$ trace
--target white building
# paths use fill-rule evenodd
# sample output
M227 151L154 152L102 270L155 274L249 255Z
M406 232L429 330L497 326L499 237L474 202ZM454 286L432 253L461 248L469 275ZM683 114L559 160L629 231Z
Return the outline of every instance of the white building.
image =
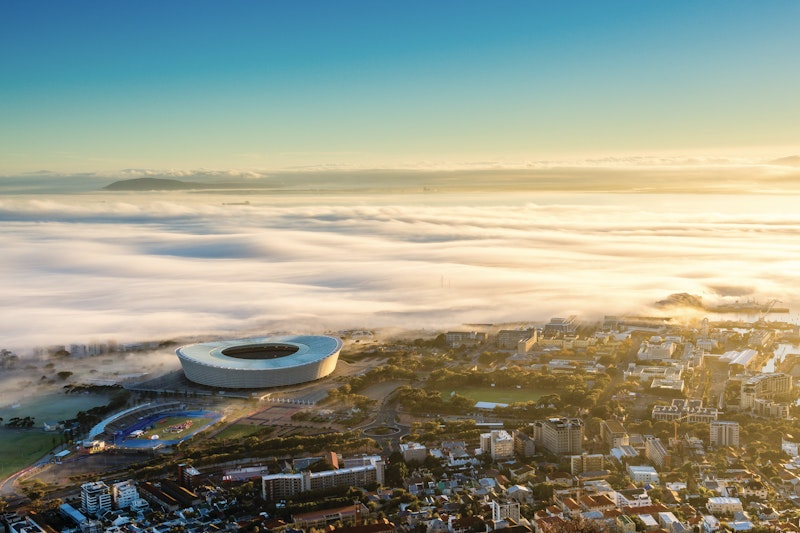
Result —
M494 501L489 503L492 510L492 519L496 522L511 520L518 524L520 520L520 503L515 501L513 502L507 502L501 503Z
M408 462L411 461L415 461L421 463L427 458L427 449L424 445L414 442L400 443L400 451L403 456L404 461Z
M755 407L756 400L772 400L776 395L788 393L792 390L792 378L790 374L776 373L765 373L752 376L741 382L740 399L740 407L744 409L751 409Z
M486 453L490 453L493 460L512 458L514 454L514 441L512 436L505 430L493 430L488 433L481 434L480 439L481 452Z
M662 469L671 467L671 456L664 446L660 439L652 435L645 435L645 457L649 460L657 467Z
M706 506L709 512L715 515L720 514L732 514L735 512L742 512L743 510L742 502L739 498L731 497L712 497L708 499Z
M800 439L797 438L790 434L786 434L782 436L782 444L781 449L792 457L796 457L800 456Z
M651 466L644 465L640 466L629 465L627 468L628 473L631 479L635 483L647 483L657 485L659 484L659 476L656 470Z
M380 484L384 484L384 460L379 456L366 456L350 460L344 460L345 467L337 469L318 472L305 471L300 473L290 474L276 474L262 476L262 499L269 501L284 499L298 494L302 492L327 490L336 487L362 487L376 482Z
M647 341L643 341L637 355L638 359L643 361L650 360L654 360L671 359L677 347L677 344L671 340L667 341L658 336L653 336Z
M725 447L729 446L734 447L739 447L739 426L738 422L726 421L712 421L709 423L710 437L710 445L717 447Z
M131 479L126 481L120 482L112 484L111 491L113 502L116 508L121 509L125 509L130 508L133 503L140 499L138 492L134 483Z
M112 509L112 502L109 487L101 481L85 483L81 487L81 508L84 513L96 517Z

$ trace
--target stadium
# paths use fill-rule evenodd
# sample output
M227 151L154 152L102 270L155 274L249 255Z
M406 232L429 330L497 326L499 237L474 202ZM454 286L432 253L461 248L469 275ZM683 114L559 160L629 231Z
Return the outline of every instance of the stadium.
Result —
M220 388L261 389L298 384L319 379L332 373L335 369L343 342L339 338L328 336L273 336L202 343L185 346L175 350L187 379L199 384Z

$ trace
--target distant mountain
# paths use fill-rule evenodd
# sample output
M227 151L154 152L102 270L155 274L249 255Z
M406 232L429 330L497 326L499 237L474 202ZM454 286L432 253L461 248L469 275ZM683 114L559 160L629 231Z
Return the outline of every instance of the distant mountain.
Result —
M657 307L686 307L700 309L706 309L702 301L702 297L685 293L670 294L666 299L655 302Z
M120 180L106 186L102 189L112 191L162 191L181 190L202 189L209 188L209 185L195 182L187 182L173 179L151 178L135 178L137 179Z

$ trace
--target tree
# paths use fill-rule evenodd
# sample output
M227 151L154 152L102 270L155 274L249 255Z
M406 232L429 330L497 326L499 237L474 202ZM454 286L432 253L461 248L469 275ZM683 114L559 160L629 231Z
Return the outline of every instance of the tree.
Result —
M387 484L390 486L398 487L403 486L403 482L410 472L405 462L401 461L395 461L388 465L385 470L385 476Z

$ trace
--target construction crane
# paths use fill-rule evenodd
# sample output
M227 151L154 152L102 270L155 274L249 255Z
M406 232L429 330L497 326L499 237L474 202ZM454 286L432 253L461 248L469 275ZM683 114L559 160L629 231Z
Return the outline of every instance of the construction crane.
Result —
M676 447L678 441L677 437L678 429L679 422L688 419L691 415L691 413L690 413L674 419L673 420L674 430L674 434L673 443Z
M766 315L770 313L774 307L776 303L780 302L780 301L776 299L772 299L763 309L760 314L759 321L760 322L761 322L765 321Z

